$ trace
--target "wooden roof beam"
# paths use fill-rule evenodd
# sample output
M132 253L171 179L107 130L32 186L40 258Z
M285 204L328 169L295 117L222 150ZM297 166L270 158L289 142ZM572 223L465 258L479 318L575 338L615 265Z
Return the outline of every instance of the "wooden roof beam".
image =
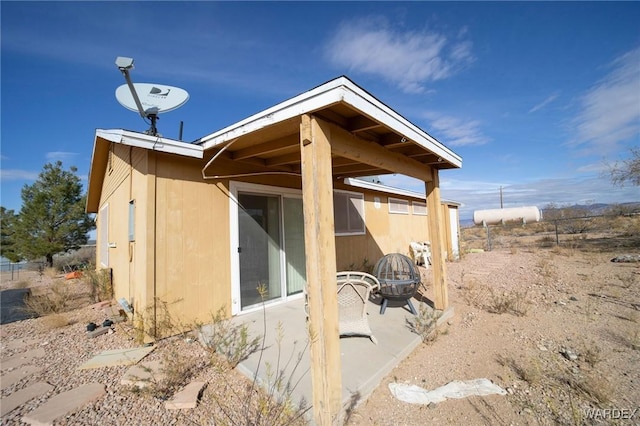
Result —
M299 144L299 137L297 133L292 135L288 136L238 150L232 153L232 159L237 160L241 160L266 154L275 152L295 146Z
M290 164L300 163L301 157L299 151L294 153L286 154L274 157L264 160L266 166L276 166Z
M382 127L382 125L372 120L367 117L361 115L348 119L348 123L346 127L353 132L360 132L376 128Z
M382 169L390 170L394 173L398 173L419 179L425 182L430 182L432 178L430 168L416 160L388 150L376 143L367 141L352 134L346 130L330 123L326 123L327 128L331 131L331 145L333 154L348 158Z

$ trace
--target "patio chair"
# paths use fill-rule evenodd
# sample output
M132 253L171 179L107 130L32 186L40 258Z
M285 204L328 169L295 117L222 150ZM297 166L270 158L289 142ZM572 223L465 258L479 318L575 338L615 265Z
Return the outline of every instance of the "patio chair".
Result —
M410 249L411 255L416 265L422 265L428 267L431 263L431 259L430 242L427 241L423 242L418 242L412 241L410 244Z
M339 319L339 328L340 336L362 336L369 337L374 344L377 344L377 340L373 335L368 322L367 311L368 300L372 290L379 288L378 280L372 275L362 272L356 272L346 271L337 273L337 292Z

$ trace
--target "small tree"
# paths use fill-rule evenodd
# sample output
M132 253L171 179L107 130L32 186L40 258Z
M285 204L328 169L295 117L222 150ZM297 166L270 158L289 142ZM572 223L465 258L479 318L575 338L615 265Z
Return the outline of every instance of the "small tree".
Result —
M8 259L12 262L17 262L22 259L16 250L17 248L15 244L15 225L17 217L13 210L8 210L4 207L0 206L0 255Z
M15 245L19 254L23 257L30 260L45 257L48 265L53 267L53 255L70 250L75 250L88 241L88 232L95 227L93 220L85 211L85 197L82 193L82 183L76 174L77 168L72 166L69 171L62 170L62 162L58 161L54 164L48 163L44 167L37 180L34 184L24 186L21 193L23 204L15 225Z
M640 147L632 147L630 150L631 156L629 159L616 162L613 166L610 166L610 174L612 182L616 185L622 186L627 182L628 182L635 186L640 186Z

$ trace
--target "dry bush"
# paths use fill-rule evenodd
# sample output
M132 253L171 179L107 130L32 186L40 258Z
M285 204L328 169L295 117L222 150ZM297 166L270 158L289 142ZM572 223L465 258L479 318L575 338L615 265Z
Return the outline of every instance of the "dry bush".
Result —
M136 311L133 318L134 338L136 342L141 343L152 341L184 333L185 331L193 329L193 326L188 325L183 322L171 312L170 306L181 302L183 299L177 299L170 303L159 298L154 298L154 302L141 312Z
M406 321L411 331L419 335L424 343L430 343L435 341L439 335L438 325L438 321L442 315L442 311L437 311L429 307L424 303L420 303L418 310L418 315L412 317L411 319L407 318Z
M496 360L501 366L509 368L516 374L517 378L526 382L533 386L541 382L544 376L542 368L537 358L530 357L525 363L520 363L511 357L506 357L502 355L498 355Z
M98 302L113 299L113 287L111 273L110 269L104 269L96 270L93 268L88 268L87 270L83 271L82 280L88 285L93 301Z
M45 267L42 272L45 277L53 279L59 276L60 274L59 270L53 267Z
M490 290L487 286L479 284L475 279L465 279L465 275L463 271L461 280L462 284L460 290L462 297L469 306L481 308L485 305L486 301L490 294Z
M54 313L46 316L42 319L42 323L43 327L47 330L52 330L60 328L65 327L71 324L68 318L63 314L58 313Z
M547 235L549 236L544 236L538 239L537 241L537 245L542 248L548 248L552 247L556 245L556 240L554 236L553 236Z
M31 285L31 282L27 280L22 280L18 281L12 285L12 288L16 289L20 289L27 288Z
M527 296L528 295L527 291L522 292L518 291L509 291L499 292L489 288L490 295L485 308L489 312L498 314L509 313L518 316L524 316L528 313L529 303Z
M39 316L45 316L51 314L64 312L69 309L74 296L73 292L69 285L62 280L58 280L53 282L48 292L40 295L32 295L25 299L25 310L29 313Z

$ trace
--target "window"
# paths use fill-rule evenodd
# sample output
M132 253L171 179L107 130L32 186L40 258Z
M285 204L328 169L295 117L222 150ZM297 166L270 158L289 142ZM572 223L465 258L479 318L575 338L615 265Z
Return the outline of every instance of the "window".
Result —
M129 233L129 241L131 242L135 241L135 200L131 200L129 203L129 229L128 227Z
M336 235L358 235L365 234L364 207L364 198L363 194L344 191L334 191L333 197L334 205L334 217L335 231Z
M414 216L415 215L427 215L427 210L426 203L424 202L412 201L412 207Z
M109 205L105 204L100 210L98 215L99 225L99 255L100 263L102 267L108 267L109 265Z
M388 200L389 209L389 213L402 214L409 214L409 204L408 200L393 198L389 197Z

